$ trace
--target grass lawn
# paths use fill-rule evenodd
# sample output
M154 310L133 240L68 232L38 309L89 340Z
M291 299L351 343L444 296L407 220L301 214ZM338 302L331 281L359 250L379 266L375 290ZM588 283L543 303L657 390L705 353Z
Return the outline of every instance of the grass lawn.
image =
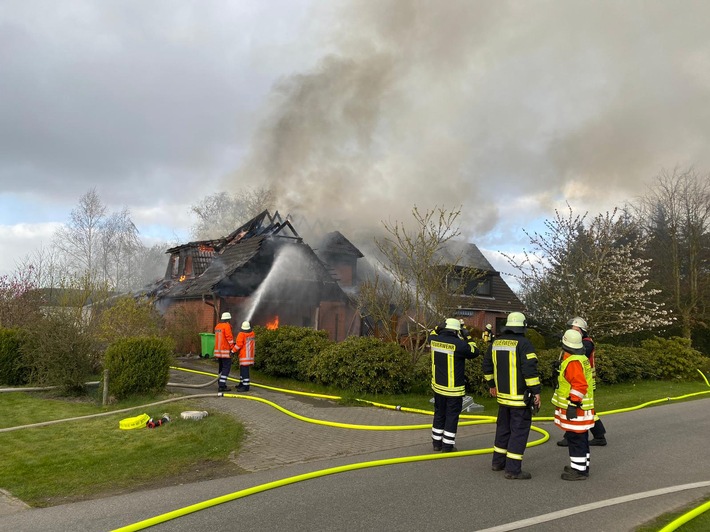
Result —
M197 480L239 472L229 461L230 454L238 451L244 432L243 427L230 416L214 413L199 421L181 420L181 411L198 409L188 399L135 411L85 420L0 433L0 441L3 451L0 455L1 487L31 506L48 506L117 493L122 491L176 483L187 478ZM107 411L95 403L24 393L3 393L0 405L0 428L10 427L44 421L93 414ZM156 429L120 430L118 421L144 412L157 419L166 412L173 421ZM145 404L164 399L164 397L146 398L134 404ZM127 408L131 404L116 404L114 409Z
M0 444L4 452L0 455L0 487L33 506L48 506L133 490L240 473L229 457L238 452L244 435L244 428L230 416L214 413L199 421L180 420L180 411L199 409L190 399L93 419L0 433ZM96 397L80 400L39 393L4 393L0 402L0 429L51 420L107 412ZM668 382L647 381L638 383L598 387L597 402L600 411L631 407L649 401L709 390L704 382ZM274 379L252 372L253 383L341 397L346 404L366 404L355 401L355 395L284 379ZM356 397L374 402L432 411L431 393L424 393L393 396L365 395ZM143 412L157 418L167 412L173 421L156 429L119 430L119 421ZM140 397L112 406L113 410L151 403L167 398L163 397ZM497 404L492 397L474 397L476 402L484 406L483 414L496 416ZM551 401L552 389L543 389L543 407L539 416L553 416ZM206 361L204 371L210 372L215 368Z

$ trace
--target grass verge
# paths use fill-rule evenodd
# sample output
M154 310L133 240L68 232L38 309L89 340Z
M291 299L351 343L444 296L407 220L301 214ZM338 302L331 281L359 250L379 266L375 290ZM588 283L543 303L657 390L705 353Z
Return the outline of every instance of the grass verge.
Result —
M140 414L143 410L85 420L0 433L2 487L31 506L42 507L118 493L123 491L181 482L188 477L192 481L237 473L238 469L229 462L230 454L238 451L244 432L243 427L232 417L212 412L200 421L180 420L180 412L197 408L188 400L146 408L145 413L157 419L166 412L173 421L156 429L121 430L118 423L122 419ZM3 394L0 415L3 427L7 427L104 412L102 407L72 400L21 393ZM119 403L115 409L131 406ZM152 398L150 403L164 398Z

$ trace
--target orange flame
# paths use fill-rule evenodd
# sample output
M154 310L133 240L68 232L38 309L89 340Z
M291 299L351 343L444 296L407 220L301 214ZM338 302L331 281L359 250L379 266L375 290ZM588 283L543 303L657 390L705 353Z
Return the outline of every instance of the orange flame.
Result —
M274 319L266 324L266 328L271 330L276 329L278 328L279 324L279 318L277 315Z
M184 276L183 274L181 277L180 275L179 282L183 282L186 278L185 274Z

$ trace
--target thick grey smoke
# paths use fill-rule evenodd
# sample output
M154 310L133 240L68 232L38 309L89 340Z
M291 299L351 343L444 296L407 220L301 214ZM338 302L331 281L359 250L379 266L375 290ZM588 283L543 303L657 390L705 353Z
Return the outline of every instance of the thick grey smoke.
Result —
M662 168L691 164L703 170L710 167L710 33L705 25L710 18L710 2L620 1L497 1L361 0L347 4L318 3L312 18L327 27L323 58L315 67L281 80L274 88L243 166L230 178L230 185L270 184L277 192L279 210L327 220L348 235L381 229L381 220L410 220L412 207L463 209L463 227L468 236L479 241L491 233L504 234L523 217L546 216L565 202L583 211L600 212L638 196Z

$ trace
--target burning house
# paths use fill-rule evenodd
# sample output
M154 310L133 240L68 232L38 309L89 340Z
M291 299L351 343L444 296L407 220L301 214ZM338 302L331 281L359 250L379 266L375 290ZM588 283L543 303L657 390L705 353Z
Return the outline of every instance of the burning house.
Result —
M351 284L357 258L363 255L340 234L333 234L319 256L304 242L288 219L283 220L277 211L273 216L265 210L224 238L187 243L167 250L170 257L164 278L148 290L167 320L176 319L180 313L192 315L202 331L211 332L222 312L231 312L237 325L246 319L254 325L293 325L325 330L333 341L343 340L347 335L360 335L360 321L358 313L339 283Z
M351 335L370 334L373 330L364 323L354 303L359 284L368 276L367 268L358 268L363 253L338 231L327 233L314 249L304 242L289 219L264 211L223 238L185 243L167 250L169 261L164 277L147 290L167 320L189 319L202 332L212 332L222 312L231 312L236 326L246 319L254 325L270 326L289 325L325 330L333 341L340 341ZM498 331L508 312L524 310L523 304L473 243L461 243L447 246L442 252L445 260L461 269L474 269L480 274L466 287L453 314L463 319L469 327L483 329L486 323L494 323Z

